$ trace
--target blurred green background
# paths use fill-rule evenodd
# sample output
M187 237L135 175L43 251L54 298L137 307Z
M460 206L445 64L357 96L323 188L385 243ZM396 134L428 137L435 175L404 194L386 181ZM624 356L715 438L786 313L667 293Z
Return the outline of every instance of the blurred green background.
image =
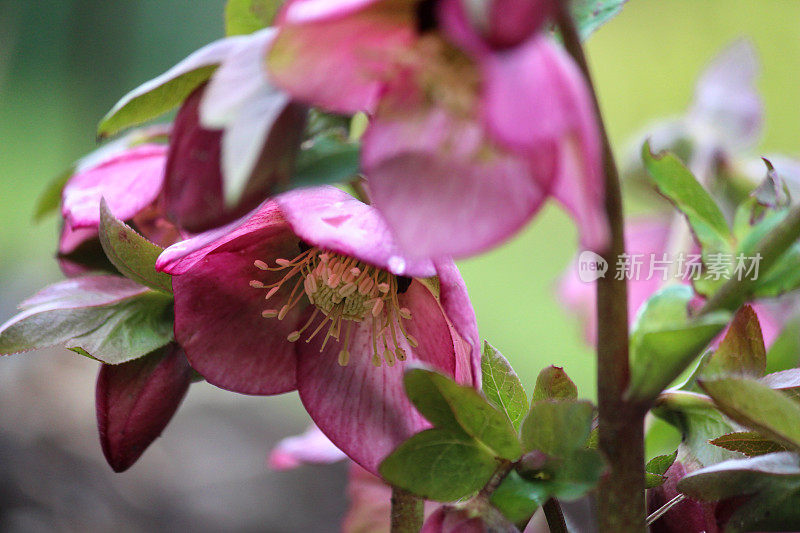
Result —
M153 0L131 2L99 0L1 0L0 5L0 235L0 321L12 316L15 302L47 282L59 279L53 258L57 229L54 217L36 226L31 221L36 197L49 180L94 146L96 122L124 92L160 73L198 47L223 35L223 0L197 2ZM630 0L623 13L589 39L588 51L608 129L619 153L631 136L658 118L680 114L690 100L695 78L709 59L735 38L746 35L755 44L763 66L759 84L766 106L766 128L758 151L800 155L800 106L796 104L800 67L800 0ZM568 218L556 206L548 206L527 229L496 251L460 263L478 315L481 334L507 355L526 383L531 384L540 368L551 363L563 365L585 396L594 396L594 359L577 321L560 306L554 287L577 247L576 233ZM289 423L291 430L302 426L302 413L293 397L282 399L241 400L275 411L285 410L298 421ZM15 382L0 380L5 393L0 402L13 398ZM0 378L10 367L9 358L0 360ZM78 357L66 353L47 357ZM224 456L212 459L224 464Z

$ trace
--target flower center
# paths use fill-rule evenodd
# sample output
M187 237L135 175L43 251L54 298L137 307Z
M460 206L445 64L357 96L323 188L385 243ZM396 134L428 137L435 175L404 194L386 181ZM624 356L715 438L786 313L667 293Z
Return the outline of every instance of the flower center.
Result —
M262 313L262 317L282 320L304 297L316 307L304 325L287 336L287 341L296 342L309 330L304 342L309 342L328 326L320 351L323 351L330 337L343 343L339 355L339 365L346 366L349 360L353 323L370 319L372 330L373 365L380 366L384 360L389 366L393 366L396 360L405 360L407 355L397 341L402 337L414 348L418 343L406 330L402 322L412 318L408 309L399 305L398 296L407 286L405 278L399 278L384 270L349 257L312 247L302 252L292 260L277 259L274 267L260 260L254 262L255 267L263 271L284 273L278 281L267 285L258 280L250 280L250 287L267 291L265 299L269 300L287 283L293 282L294 286L285 303L279 308L266 309ZM315 329L310 329L315 322Z

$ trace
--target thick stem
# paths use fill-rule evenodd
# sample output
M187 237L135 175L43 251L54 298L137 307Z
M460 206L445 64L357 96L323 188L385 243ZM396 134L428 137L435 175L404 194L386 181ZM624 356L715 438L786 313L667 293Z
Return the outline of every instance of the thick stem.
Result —
M599 446L609 464L609 472L601 481L598 497L599 530L604 533L645 532L646 509L644 495L644 418L647 407L625 401L624 396L629 380L627 290L625 279L617 280L615 275L597 279L597 324L599 435ZM603 145L605 189L605 208L609 222L611 239L609 248L603 256L609 265L615 265L617 257L624 252L623 216L619 177L592 83L589 70L580 40L568 10L567 1L560 1L557 13L557 22L567 50L581 69L592 91Z
M423 503L422 499L407 491L395 487L392 489L391 504L391 533L418 533L422 526L423 520Z
M568 531L562 510L558 501L554 498L550 498L542 506L550 533L568 533Z

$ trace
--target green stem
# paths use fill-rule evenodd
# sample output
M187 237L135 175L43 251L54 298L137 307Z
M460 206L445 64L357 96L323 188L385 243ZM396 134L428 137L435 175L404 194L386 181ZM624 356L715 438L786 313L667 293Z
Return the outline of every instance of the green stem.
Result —
M598 496L598 525L601 533L636 533L645 531L646 511L644 497L644 419L647 409L642 404L626 402L624 395L629 381L627 289L625 280L617 280L615 275L597 279L597 345L598 367L599 447L609 463L609 471L601 481ZM624 252L623 215L619 177L580 39L568 10L568 1L558 2L557 21L566 49L581 69L591 89L603 144L605 191L605 208L610 227L610 245L603 257L611 265L616 264L616 258Z
M558 501L554 498L550 498L542 506L550 533L568 533L568 531L562 510Z
M418 533L422 526L423 522L423 508L424 504L422 499L405 490L393 487L391 499L391 533Z
M766 274L786 250L800 238L800 206L794 206L789 212L782 222L770 232L759 244L752 256L760 255L759 272ZM699 314L704 314L720 310L736 311L741 305L751 297L754 286L759 280L748 277L741 280L733 278L726 282L702 308Z

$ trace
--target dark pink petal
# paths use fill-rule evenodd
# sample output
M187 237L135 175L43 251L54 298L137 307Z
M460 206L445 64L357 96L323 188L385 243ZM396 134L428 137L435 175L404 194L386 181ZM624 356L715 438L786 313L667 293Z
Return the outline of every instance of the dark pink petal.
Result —
M387 94L363 139L362 166L369 180L374 205L381 211L399 244L409 255L436 258L474 254L501 242L522 227L541 206L554 174L553 146L542 147L539 158L515 156L501 149L487 138L481 125L470 119L452 115L444 108L426 107L411 90L398 87L394 93Z
M490 48L500 50L516 46L525 41L538 31L554 10L553 0L487 0L486 2L472 3L462 0L440 0L438 4L439 17L445 34L459 46L471 51Z
M456 361L456 377L459 382L480 388L481 381L481 349L476 317L464 281L452 260L439 260L436 264L440 287L440 301L446 316L455 329L457 333L467 344L456 352L459 356Z
M167 147L156 144L145 144L137 146L111 158L96 166L80 172L70 178L62 193L62 214L67 224L74 228L90 228L97 227L99 223L99 204L102 197L106 199L112 212L121 220L128 220L153 202L159 194L163 181Z
M719 533L716 519L714 515L715 503L704 503L688 498L671 508L667 513L653 523L650 527L651 533L681 533L692 532ZM667 479L663 485L647 492L648 513L652 513L678 495L677 484L687 473L686 467L681 463L677 461L666 472Z
M380 462L398 445L416 432L429 427L428 423L414 408L405 394L403 383L403 373L408 364L421 362L453 377L455 370L455 356L453 342L448 325L438 303L428 289L415 280L404 294L399 295L400 305L408 308L412 314L412 320L403 322L407 330L420 344L412 349L401 335L397 340L408 356L406 362L398 361L391 367L384 361L379 367L372 363L373 348L370 319L353 325L349 364L343 367L338 364L339 343L331 342L320 352L322 340L319 335L310 343L298 342L298 388L302 402L318 427L347 455L370 472L375 473ZM383 346L378 346L379 354L383 353Z
M257 258L272 265L278 257L292 259L300 252L296 240L283 225L283 231L271 225L250 233L239 234L238 238L227 238L203 249L201 257L186 271L173 277L175 304L175 337L184 349L191 364L208 382L221 388L245 394L277 394L295 389L295 346L285 339L289 333L295 330L304 310L304 305L297 305L282 321L261 317L262 311L273 308L277 310L285 303L293 284L286 284L268 301L264 300L265 290L250 287L250 281L255 279L268 284L278 280L276 273L264 273L252 264Z
M388 78L395 61L414 39L414 0L389 3L379 0L349 0L345 2L334 2L327 0L295 0L287 3L277 24L279 31L268 55L268 67L272 80L292 95L294 99L336 112L349 113L374 110L383 81Z
M479 58L484 80L483 111L484 119L494 139L502 145L537 160L543 145L556 147L559 162L558 175L551 192L574 216L581 234L582 245L587 249L602 250L607 243L608 229L603 207L604 191L600 137L591 96L581 73L566 53L542 35L531 39L524 44L502 53L492 53Z
M246 247L265 240L282 239L290 233L290 229L287 223L275 202L266 202L250 215L219 228L213 229L172 245L161 254L156 263L156 269L173 275L177 275L185 273L206 256L218 249L225 249L229 247Z
M425 277L435 275L436 271L432 261L425 259L418 259L405 255L396 244L385 221L377 210L334 187L323 186L289 192L276 197L276 201L296 234L309 244L328 250L351 256L399 275Z
M272 451L269 456L269 466L275 470L286 470L293 469L304 464L328 464L345 459L346 455L333 444L316 426L311 425L303 434L282 439Z
M191 382L191 371L185 356L175 343L144 357L118 365L102 365L98 376L96 392L96 405L98 426L102 448L108 462L114 471L121 472L129 468L161 433L167 425L183 399Z

